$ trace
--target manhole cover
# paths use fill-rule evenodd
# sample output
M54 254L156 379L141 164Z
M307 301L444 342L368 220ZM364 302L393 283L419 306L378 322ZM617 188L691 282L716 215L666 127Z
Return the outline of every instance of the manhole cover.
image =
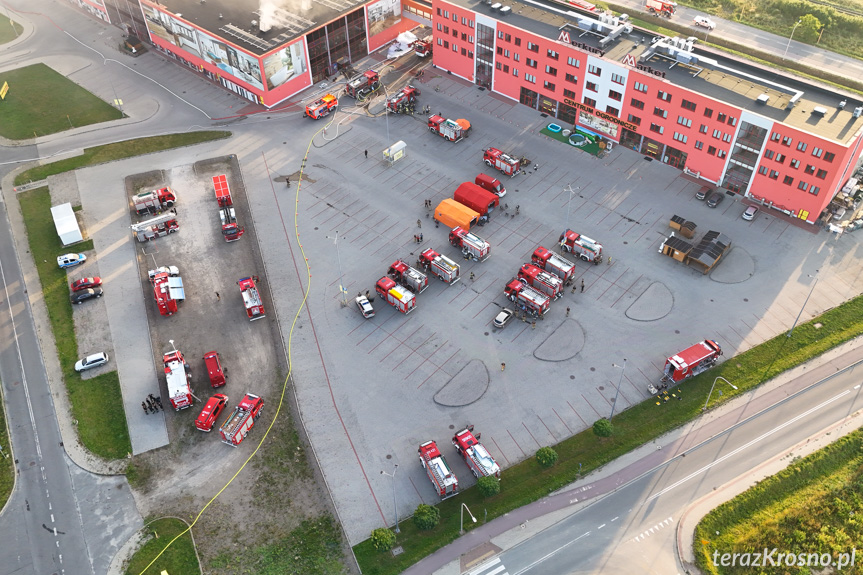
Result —
M596 368L595 367L591 367L590 370L590 371L594 372L592 371L595 371Z
M597 388L601 391L603 391L605 389L604 386L600 386Z
M386 459L391 459L392 457L392 455L391 454L387 454L386 457Z

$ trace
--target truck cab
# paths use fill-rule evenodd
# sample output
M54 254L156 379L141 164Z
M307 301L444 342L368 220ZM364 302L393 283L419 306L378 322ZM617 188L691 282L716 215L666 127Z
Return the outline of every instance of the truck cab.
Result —
M475 179L475 184L496 195L500 198L504 197L506 194L506 190L501 181L493 177L483 173L479 173Z

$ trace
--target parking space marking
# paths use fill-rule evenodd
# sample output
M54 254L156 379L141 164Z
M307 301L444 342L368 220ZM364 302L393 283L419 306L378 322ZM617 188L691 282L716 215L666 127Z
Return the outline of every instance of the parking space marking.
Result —
M579 419L584 427L588 427L586 423L583 419L578 413L569 401L567 399L567 403L575 414Z
M378 344L371 348L367 353L369 355L373 353L378 347L389 339L393 337L396 333L409 323L409 318L404 318L403 320L396 329L389 333L385 333L385 338L381 340Z
M507 465L510 463L504 452L502 451L496 442L493 437L489 436L492 441L500 454L503 456L506 461Z
M525 456L526 454L515 439L510 431L507 428L507 432L512 440L522 453L522 456Z
M537 447L541 447L541 445L536 439L532 432L529 430L524 421L523 420L522 424L525 429L537 445Z
M417 495L421 502L425 503L424 499L414 483L409 474L408 476L409 480Z
M647 398L648 394L638 389L628 376L624 375L624 379L633 387L633 389L636 393L636 395L642 399Z
M417 390L427 383L435 374L436 376L437 372L442 370L442 366L450 363L455 356L461 351L461 348L457 348L449 358L441 364L441 366L436 366L433 372L422 382L417 386Z
M405 380L410 379L413 374L425 364L431 362L432 357L439 351L445 348L449 342L449 340L446 340L440 345L427 357L414 368L411 372L406 375Z
M544 421L537 413L537 417L543 425L544 425L548 432L551 436L553 441L556 443L558 440L557 438L548 426Z
M571 429L566 423L560 415L555 409L556 408L552 407L552 410L557 416L566 428L567 429L567 433L570 435L573 433Z
M613 308L620 300L622 298L626 295L631 295L636 298L643 294L646 289L641 291L641 293L636 294L629 291L640 281L643 276L642 273L636 280L632 282L629 287L624 289L624 290L618 298L610 307Z
M517 340L524 332L528 330L528 324L524 321L523 324L522 329L515 334L510 341L513 342Z
M394 366L391 371L395 371L400 368L405 361L410 358L417 354L418 351L436 335L436 332L431 332L429 336L420 344L417 347L413 348L406 344L406 347L411 350L409 354ZM418 333L419 329L413 333ZM421 364L425 362L420 362Z
M597 418L601 418L601 416L598 411L594 408L587 398L585 397L583 393L579 395L581 395L587 405L594 411L597 417Z
M648 216L652 210L652 208L648 207L642 216L631 222L631 224L627 230L623 232L620 237L622 238L626 237L629 232L636 228L640 225L644 225L643 222Z

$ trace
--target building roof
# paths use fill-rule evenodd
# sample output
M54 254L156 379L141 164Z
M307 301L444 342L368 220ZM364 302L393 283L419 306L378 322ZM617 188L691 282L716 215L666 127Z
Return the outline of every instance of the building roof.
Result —
M569 28L571 40L605 52L603 58L622 64L623 57L630 55L640 64L665 72L665 79L674 84L762 116L846 145L863 127L863 117L853 118L854 108L863 105L859 97L799 78L779 70L770 69L700 46L698 37L678 38L679 45L692 40L692 45L680 51L691 53L691 61L687 64L668 54L664 49L671 44L666 37L641 28L621 33L609 42L603 34L579 28L579 19L599 19L599 12L588 16L551 2L540 0L515 1L499 0L513 10L505 16L492 9L487 0L446 0L454 4L552 40L558 40L561 29ZM825 114L813 113L816 107L824 108ZM767 95L766 103L757 99L763 94ZM844 110L840 110L838 104L847 100ZM795 105L787 109L792 97ZM691 34L698 34L694 27Z
M303 0L158 0L159 7L219 37L229 41L257 55L261 55L274 49L364 4L364 0L315 0L311 2Z

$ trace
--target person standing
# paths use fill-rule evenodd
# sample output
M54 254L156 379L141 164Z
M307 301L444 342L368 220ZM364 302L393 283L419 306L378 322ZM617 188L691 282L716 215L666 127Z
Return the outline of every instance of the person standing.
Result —
M584 286L584 281L582 278L581 283L581 291L583 294L585 285Z
M502 362L501 365L501 371L503 372L505 370L506 364Z
M367 148L364 152L365 157L367 160L368 156L368 152Z
M570 313L570 307L567 307L566 310L566 317L569 317Z
M142 401L141 405L143 410L145 414L149 414L149 412L145 403L145 402Z
M419 219L418 218L417 223L418 227L421 228L421 220Z

